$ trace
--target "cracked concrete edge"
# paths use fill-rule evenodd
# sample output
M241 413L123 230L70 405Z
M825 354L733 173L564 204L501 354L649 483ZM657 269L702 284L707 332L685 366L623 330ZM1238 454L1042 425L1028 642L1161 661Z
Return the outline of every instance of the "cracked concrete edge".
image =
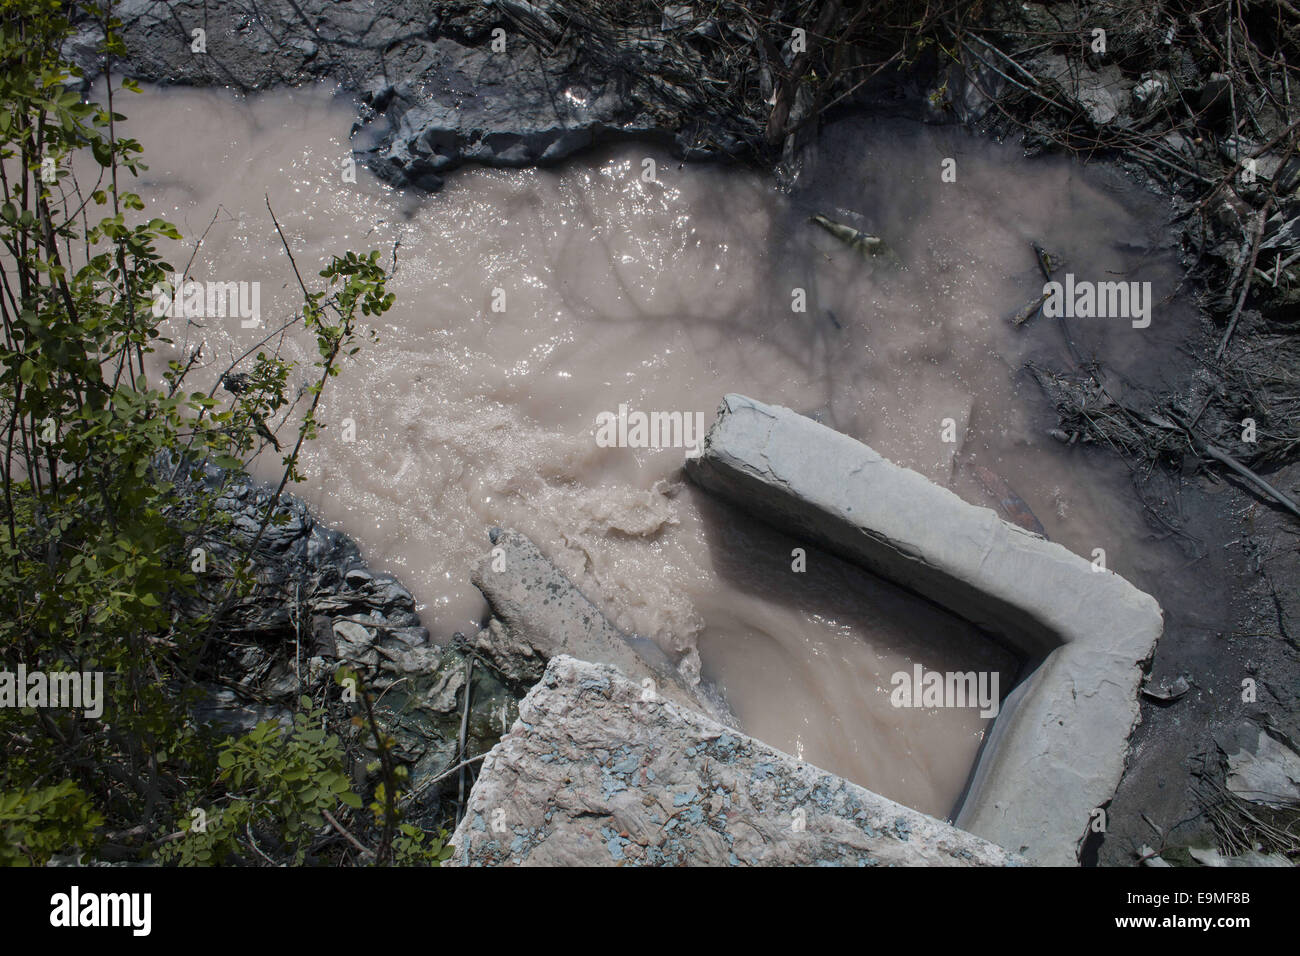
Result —
M487 757L451 842L455 849L450 865L661 865L744 866L748 865L969 866L1025 865L1028 861L988 841L874 793L795 758L664 697L646 698L640 686L612 667L558 655L551 660L542 679L521 702L518 721Z
M471 581L485 595L495 616L503 622L513 638L524 641L546 660L562 654L612 665L639 683L653 679L655 690L687 706L697 708L723 723L734 724L734 718L719 697L703 684L688 686L667 654L652 640L622 631L609 621L590 599L526 536L514 530L492 529L492 550L471 565Z
M701 447L687 459L686 471L698 484L789 533L804 537L945 607L1009 642L1037 667L1008 698L981 753L956 822L960 826L1045 864L1072 865L1095 810L1110 801L1125 766L1129 735L1139 719L1138 691L1143 667L1164 627L1157 602L1112 572L1097 572L1092 563L1060 546L1001 520L994 512L970 504L918 474L891 463L864 444L786 409L729 393Z

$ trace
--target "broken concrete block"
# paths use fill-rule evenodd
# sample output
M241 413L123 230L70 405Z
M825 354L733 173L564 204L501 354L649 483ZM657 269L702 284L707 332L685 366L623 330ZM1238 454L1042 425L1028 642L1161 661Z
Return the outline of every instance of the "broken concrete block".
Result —
M1253 850L1249 850L1237 856L1226 856L1214 848L1191 848L1189 852L1192 859L1204 866L1211 867L1291 867L1295 865L1282 853L1264 854Z
M496 617L504 623L512 641L525 643L545 661L561 654L612 665L639 683L653 682L653 690L686 705L698 708L725 723L735 723L724 703L704 684L689 686L665 652L654 641L619 630L527 537L513 530L492 530L492 551L471 566L471 579L488 600Z
M551 659L541 682L521 701L519 720L486 759L454 837L452 865L929 865L1012 865L1025 862L1000 847L815 768L662 696L647 699L642 687L613 668L560 655Z
M1278 808L1296 805L1300 800L1300 754L1251 720L1243 720L1229 730L1216 735L1216 742L1227 758L1226 785L1229 791L1246 800Z
M956 822L972 832L1046 864L1071 864L1098 811L1109 802L1123 770L1129 734L1139 718L1138 692L1143 668L1164 626L1157 602L1112 572L1096 570L1089 561L966 502L914 472L896 466L865 445L786 409L728 394L702 447L686 461L687 472L697 483L794 536L804 538L936 602L999 637L1030 661L1029 676L1008 695L978 760Z

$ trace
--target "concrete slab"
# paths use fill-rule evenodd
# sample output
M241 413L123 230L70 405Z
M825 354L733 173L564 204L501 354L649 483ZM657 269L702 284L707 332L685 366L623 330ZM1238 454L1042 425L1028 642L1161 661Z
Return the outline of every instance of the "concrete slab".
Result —
M506 528L491 531L492 550L471 567L471 580L486 597L495 615L505 626L511 640L524 642L545 660L564 654L614 666L639 684L652 680L656 691L688 706L698 708L726 724L735 721L721 700L704 685L688 686L666 653L652 640L620 630L523 534Z
M959 826L1042 863L1072 865L1098 811L1108 803L1122 774L1131 730L1139 719L1138 693L1143 662L1150 658L1164 623L1157 601L1110 571L1097 571L1089 561L966 502L914 472L896 466L864 444L783 408L728 394L705 441L685 465L695 482L789 533L813 542L941 605L1000 637L1037 666L1006 700L983 749L956 821Z
M1023 860L986 841L822 771L661 696L648 699L640 686L611 667L560 655L551 659L543 678L521 702L519 720L486 759L452 843L456 849L450 865L612 866L617 865L900 865L991 866L1024 864Z

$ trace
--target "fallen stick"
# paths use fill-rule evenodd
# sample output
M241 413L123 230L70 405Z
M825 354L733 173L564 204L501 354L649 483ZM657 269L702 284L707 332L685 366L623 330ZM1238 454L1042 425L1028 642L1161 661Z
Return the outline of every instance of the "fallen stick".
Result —
M1188 436L1198 451L1228 467L1276 500L1299 519L1300 517L1300 506L1257 474L1226 453L1199 437L1185 421L1171 412L1169 416Z
M1272 204L1271 200L1257 212L1255 227L1252 232L1251 252L1241 289L1226 331L1215 353L1215 360L1221 358L1236 328L1251 286L1261 240L1268 212Z
M465 698L458 740L458 747L457 758L460 762L456 816L456 822L459 823L462 817L465 798L465 791L467 763L465 757L468 723L471 703L473 668L475 657L471 653L466 660Z
M1036 262L1045 280L1051 282L1053 270L1060 264L1061 260L1047 251L1035 242L1030 242L1031 248L1034 253ZM1033 318L1039 311L1049 297L1049 293L1045 292L1023 306L1012 317L1013 324L1019 326Z
M358 841L355 837L340 824L328 810L323 809L322 814L328 823L349 843L360 853L364 856L371 858L376 858L375 852L366 847Z
M430 786L446 779L465 768L483 760L489 754L485 753L469 758L457 764L435 777L427 779L411 791L403 794L400 798L402 802L408 802Z
M1013 325L1020 326L1027 322L1035 316L1048 299L1048 294L1044 293L1027 303L1012 316Z

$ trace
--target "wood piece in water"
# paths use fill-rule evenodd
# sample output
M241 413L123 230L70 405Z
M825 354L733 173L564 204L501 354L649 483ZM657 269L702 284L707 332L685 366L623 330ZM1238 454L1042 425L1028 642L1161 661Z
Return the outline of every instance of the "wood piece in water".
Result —
M1031 247L1034 252L1038 266L1045 280L1050 281L1054 272L1064 264L1064 258L1048 251L1036 242L1031 242Z
M1043 293L1035 299L1030 301L1012 316L1013 325L1020 326L1036 315L1048 298L1048 293Z
M1047 251L1042 246L1035 242L1031 242L1031 247L1034 253L1039 268L1045 280L1051 281L1053 272L1063 264L1063 258ZM1028 302L1012 315L1012 321L1015 326L1020 326L1034 317L1039 311L1048 298L1048 293L1044 292L1034 299Z
M866 234L848 225L837 222L819 214L810 217L810 221L817 225L866 258L872 259L879 258L901 268L902 262L884 240L878 237Z
M1009 486L1003 478L985 467L977 464L971 464L971 471L989 496L996 502L998 511L1007 520L1019 526L1046 538L1048 537L1044 528L1025 501Z

